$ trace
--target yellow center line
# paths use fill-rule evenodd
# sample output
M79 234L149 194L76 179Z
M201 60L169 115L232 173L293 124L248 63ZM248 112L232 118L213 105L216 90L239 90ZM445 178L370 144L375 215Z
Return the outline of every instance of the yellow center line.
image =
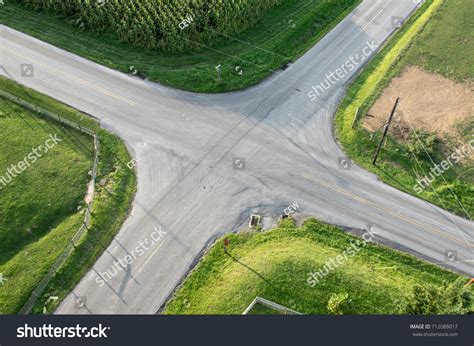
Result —
M101 87L92 83L75 76L68 73L64 72L54 69L54 70L32 59L28 59L21 56L5 48L1 48L1 50L17 57L21 59L27 60L45 69L54 74L60 74L77 82L106 95L128 104L134 106L137 104L133 101L120 95L116 94Z
M303 174L304 178L315 182L347 196L364 204L379 210L383 211L399 219L403 220L421 228L440 235L464 246L471 247L465 241L461 240L430 226L422 224L412 219L394 212L388 208L378 204L369 201L359 196L353 194L342 189L322 181L307 174Z
M145 266L151 259L156 253L164 243L165 241L164 239L154 250L147 258L143 264L138 268L137 273L138 274L142 271Z

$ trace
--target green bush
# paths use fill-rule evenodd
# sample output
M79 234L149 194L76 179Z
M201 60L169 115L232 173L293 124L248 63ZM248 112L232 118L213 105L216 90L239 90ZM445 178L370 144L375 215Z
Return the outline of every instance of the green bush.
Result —
M435 151L437 138L434 134L431 134L423 130L416 130L410 134L408 142L408 147L410 151L420 158L425 159L429 159L433 155Z
M343 313L344 307L350 301L349 298L349 294L347 293L341 293L339 294L333 293L330 297L328 301L327 308L328 312L333 315L342 315Z
M464 287L465 281L466 280L459 279L448 285L445 281L442 286L422 285L418 284L413 287L412 293L405 301L401 309L401 313L406 314L424 315L429 314L464 314L470 312L471 301L471 297L468 292Z

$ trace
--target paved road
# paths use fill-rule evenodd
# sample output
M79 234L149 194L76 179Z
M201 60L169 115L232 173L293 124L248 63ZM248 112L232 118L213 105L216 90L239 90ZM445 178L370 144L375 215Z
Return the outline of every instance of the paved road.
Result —
M257 86L244 91L219 95L201 95L178 91L131 77L98 65L5 27L0 27L2 63L15 79L26 85L100 118L103 125L123 138L138 161L138 190L132 214L116 238L90 271L58 308L57 313L155 313L187 272L205 246L217 236L244 226L253 212L276 217L292 202L298 201L300 215L313 216L348 228L361 230L372 224L379 242L384 242L459 271L474 275L472 243L466 243L466 235L474 235L473 223L383 184L373 175L354 165L348 169L338 161L345 156L333 138L331 124L336 104L341 100L345 85L357 72L348 70L313 102L308 94L314 86L327 82L326 74L340 67L371 43L379 45L395 30L393 17L407 17L415 6L412 0L381 1L365 0L358 8L297 62ZM136 257L132 264L114 274L114 261L124 260L127 254ZM22 77L19 72L19 63L33 63L35 77ZM446 250L456 250L458 261L445 261ZM73 304L76 296L85 297L85 308ZM245 167L235 163L235 158L245 158Z

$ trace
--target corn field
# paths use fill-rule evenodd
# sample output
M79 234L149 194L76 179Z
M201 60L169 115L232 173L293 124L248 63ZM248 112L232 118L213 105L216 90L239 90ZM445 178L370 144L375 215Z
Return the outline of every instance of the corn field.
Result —
M51 11L69 20L84 30L92 30L97 32L112 31L116 32L120 40L138 46L167 51L180 51L199 48L203 45L210 44L219 34L230 35L235 34L251 27L258 21L260 15L274 6L279 4L282 0L17 0L21 3L35 10L46 10ZM186 19L191 19L187 26L180 24Z

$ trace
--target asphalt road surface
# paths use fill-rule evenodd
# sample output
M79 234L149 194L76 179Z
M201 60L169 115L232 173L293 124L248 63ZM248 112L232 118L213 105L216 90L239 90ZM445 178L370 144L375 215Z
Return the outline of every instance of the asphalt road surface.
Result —
M194 94L175 90L108 69L3 26L0 26L1 65L19 82L99 118L104 126L124 139L138 163L138 189L132 213L115 239L93 267L58 308L57 313L90 314L156 313L196 261L203 250L216 236L246 227L251 212L277 218L289 204L296 201L299 206L298 217L311 216L355 230L372 229L376 234L376 240L469 275L474 275L472 244L474 229L472 221L455 216L437 207L381 183L375 176L346 161L333 136L332 121L336 106L343 96L345 86L365 62L361 58L355 70L348 70L313 101L309 96L313 86L328 82L326 75L377 45L381 45L397 27L398 17L406 18L416 6L414 0L365 0L359 7L294 64L256 86L244 91L217 95ZM114 273L114 263L128 255L135 257L133 263ZM19 64L33 64L34 76L21 77ZM74 304L78 296L85 304Z

